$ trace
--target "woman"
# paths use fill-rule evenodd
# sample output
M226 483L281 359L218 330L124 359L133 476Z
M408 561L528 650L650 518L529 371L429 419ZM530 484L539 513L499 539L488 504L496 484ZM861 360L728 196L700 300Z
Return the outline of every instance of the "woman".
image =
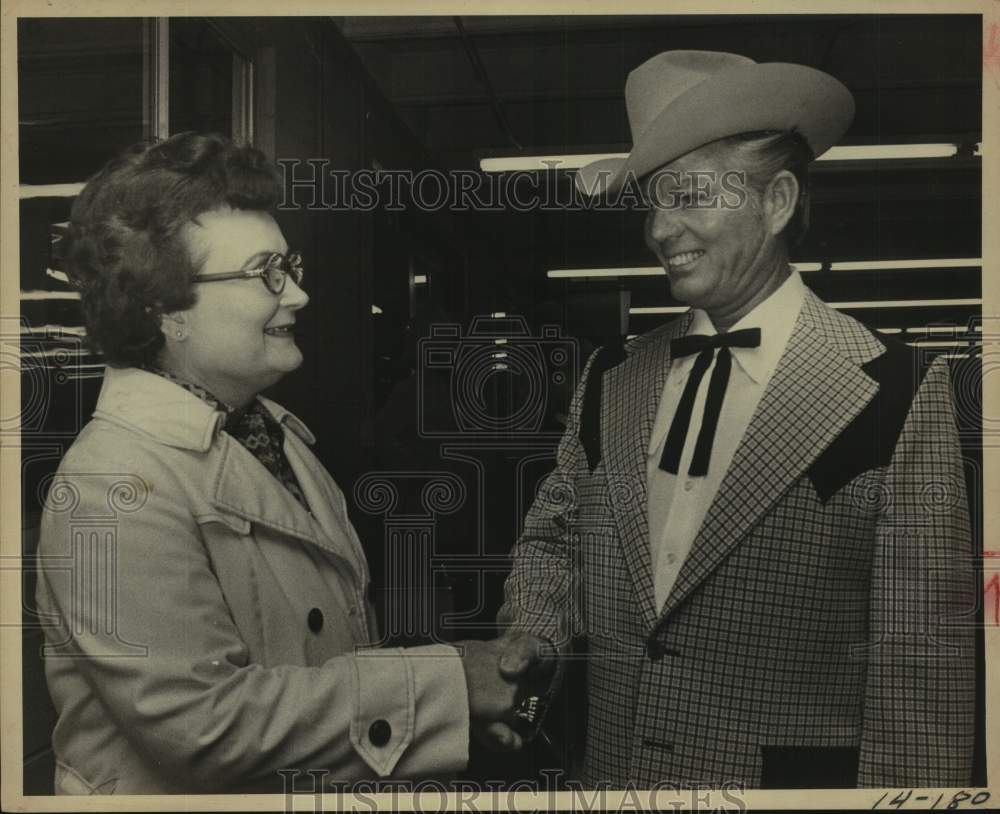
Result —
M372 609L366 601L369 572L339 489L308 448L313 435L291 412L257 394L297 368L303 359L293 336L297 312L307 304L301 259L290 250L270 213L280 194L280 177L260 152L214 136L183 134L151 146L138 145L110 163L88 183L73 206L66 259L68 275L80 289L89 337L109 364L94 416L69 451L51 487L42 523L38 607L50 620L45 674L59 715L54 737L57 793L149 793L282 789L282 773L311 771L332 782L451 773L467 761L469 721L508 715L515 687L497 674L498 644L469 641L462 654L446 644L399 650L360 650L378 640Z

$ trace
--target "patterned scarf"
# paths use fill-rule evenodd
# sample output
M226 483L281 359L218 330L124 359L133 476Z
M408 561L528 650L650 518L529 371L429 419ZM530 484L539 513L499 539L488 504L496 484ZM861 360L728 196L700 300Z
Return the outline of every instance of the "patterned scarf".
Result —
M144 367L144 369L175 383L216 409L226 414L224 430L231 435L245 448L308 510L308 504L283 449L284 430L259 400L255 399L244 409L238 409L227 405L203 388L156 367Z
M228 432L258 459L265 467L302 505L308 509L308 504L283 449L284 432L281 426L259 400L255 399L245 410L229 412L224 428Z

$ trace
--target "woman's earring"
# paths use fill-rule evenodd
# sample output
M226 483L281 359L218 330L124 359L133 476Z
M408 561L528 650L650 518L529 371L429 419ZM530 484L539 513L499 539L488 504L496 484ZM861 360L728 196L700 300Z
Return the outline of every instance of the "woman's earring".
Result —
M182 338L183 336L183 331L178 329L176 332L176 337L178 338Z

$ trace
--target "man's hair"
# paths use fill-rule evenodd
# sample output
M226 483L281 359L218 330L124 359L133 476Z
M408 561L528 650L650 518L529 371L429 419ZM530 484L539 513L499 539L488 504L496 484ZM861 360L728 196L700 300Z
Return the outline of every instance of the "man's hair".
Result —
M758 193L762 193L772 178L782 170L789 170L798 181L799 193L794 212L782 232L790 249L801 243L809 227L810 209L810 196L808 174L808 166L815 156L803 136L795 131L756 131L739 134L712 143L734 152L735 163L747 174L747 187Z
M183 133L157 143L138 143L113 159L88 181L72 208L64 255L66 274L80 291L89 344L104 355L107 364L119 367L154 363L165 342L159 323L163 314L190 308L196 300L191 277L198 272L180 230L202 213L228 205L237 209L269 211L276 205L282 189L278 171L258 149L237 146L223 136Z

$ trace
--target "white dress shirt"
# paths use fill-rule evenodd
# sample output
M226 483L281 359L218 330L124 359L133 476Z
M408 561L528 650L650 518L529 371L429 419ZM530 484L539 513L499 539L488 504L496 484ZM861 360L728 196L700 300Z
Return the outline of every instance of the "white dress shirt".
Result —
M785 349L803 303L806 289L799 274L793 271L789 278L769 297L730 328L730 332L750 328L761 328L761 345L756 348L730 348L733 364L715 435L707 476L693 478L687 474L703 419L706 397L715 359L703 377L696 396L677 475L660 470L659 463L671 423L697 354L679 358L672 362L661 396L647 454L648 515L656 607L661 609L672 588L752 416ZM705 311L696 309L687 334L715 335L717 331Z

